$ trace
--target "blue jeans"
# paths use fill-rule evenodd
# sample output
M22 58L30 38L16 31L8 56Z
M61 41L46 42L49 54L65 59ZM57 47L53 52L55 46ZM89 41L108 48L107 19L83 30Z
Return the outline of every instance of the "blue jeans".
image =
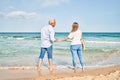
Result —
M84 63L82 53L82 45L80 44L76 44L78 45L71 45L70 48L72 55L72 60L74 68L76 68L77 63L76 62L76 55L78 55L79 61L82 67L84 66Z
M47 52L48 60L52 59L52 53L53 49L51 44L51 46L47 48L41 48L41 50L39 58L41 60L43 60L44 56L47 50Z

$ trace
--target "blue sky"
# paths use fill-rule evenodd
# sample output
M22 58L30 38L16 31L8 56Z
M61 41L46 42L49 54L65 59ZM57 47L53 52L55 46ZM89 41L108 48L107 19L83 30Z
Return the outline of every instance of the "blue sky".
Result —
M80 26L80 29L84 32L120 32L120 0L0 0L0 32L39 32L40 30L43 26L48 24L48 20L51 18L55 18L57 22L57 24L55 28L56 32L68 32L71 30L71 26L73 22L78 22Z

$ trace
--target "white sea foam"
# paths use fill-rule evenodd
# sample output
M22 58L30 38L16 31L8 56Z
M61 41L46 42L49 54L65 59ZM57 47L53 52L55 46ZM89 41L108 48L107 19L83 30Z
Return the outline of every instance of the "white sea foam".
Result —
M24 40L24 38L19 38L21 37L16 38L12 37L8 37L7 39L12 40Z
M15 38L18 40L24 40L24 38Z
M107 41L86 41L86 43L92 43L105 44L120 44L120 42Z
M6 38L10 40L14 38L12 37L8 37L9 38Z
M0 38L3 38L3 36L0 36Z
M23 69L27 70L36 69L36 67L34 66L23 66L15 67L17 66L8 67L6 66L2 67L1 65L0 70L7 70L5 69L14 70L19 70Z

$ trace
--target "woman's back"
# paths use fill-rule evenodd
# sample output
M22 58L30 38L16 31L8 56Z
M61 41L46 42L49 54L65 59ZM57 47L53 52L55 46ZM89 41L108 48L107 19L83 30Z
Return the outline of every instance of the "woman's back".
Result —
M68 38L72 39L71 45L81 44L81 41L80 41L82 37L82 32L78 29L77 31L73 32L71 32L68 36Z

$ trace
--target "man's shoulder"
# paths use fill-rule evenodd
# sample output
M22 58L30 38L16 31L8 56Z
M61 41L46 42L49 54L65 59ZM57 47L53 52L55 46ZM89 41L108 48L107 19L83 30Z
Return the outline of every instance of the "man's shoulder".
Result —
M52 28L52 26L51 25L47 25L43 27L42 28L42 29L47 28Z
M53 27L50 25L47 26L47 27L49 31L54 31Z
M41 30L46 29L47 29L48 25L44 26L41 28Z
M43 27L42 26L41 31L54 31L54 30L51 25L47 25Z

